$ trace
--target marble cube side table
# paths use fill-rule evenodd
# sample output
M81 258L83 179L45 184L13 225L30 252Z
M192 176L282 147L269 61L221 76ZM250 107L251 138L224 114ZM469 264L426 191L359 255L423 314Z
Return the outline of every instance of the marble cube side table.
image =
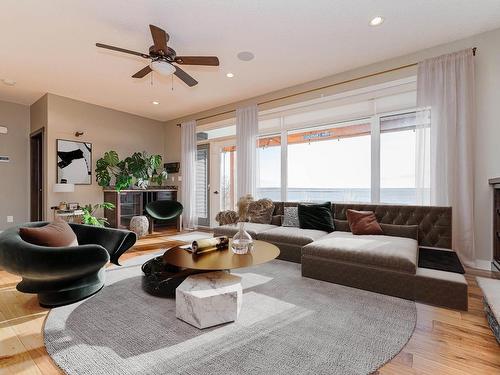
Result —
M241 277L233 275L225 271L216 271L192 275L186 278L176 289L176 317L200 329L206 328L225 323L235 321L239 314L242 302L242 294Z

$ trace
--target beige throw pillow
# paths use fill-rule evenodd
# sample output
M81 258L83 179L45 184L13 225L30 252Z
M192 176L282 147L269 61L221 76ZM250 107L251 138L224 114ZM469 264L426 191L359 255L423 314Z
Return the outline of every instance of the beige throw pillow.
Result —
M248 207L247 216L250 222L255 223L267 224L271 224L274 210L274 204L271 200L267 199L262 199L255 201L251 202Z

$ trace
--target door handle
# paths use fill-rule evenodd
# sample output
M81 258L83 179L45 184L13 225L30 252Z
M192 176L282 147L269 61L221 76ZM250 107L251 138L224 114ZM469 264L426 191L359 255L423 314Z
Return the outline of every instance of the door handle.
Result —
M219 191L215 190L213 193L217 195L218 193L219 195Z

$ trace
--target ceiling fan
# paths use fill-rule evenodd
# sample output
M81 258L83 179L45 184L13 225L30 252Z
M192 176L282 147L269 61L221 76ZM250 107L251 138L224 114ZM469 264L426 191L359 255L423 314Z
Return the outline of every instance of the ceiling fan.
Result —
M179 67L172 64L187 65L219 66L219 59L215 56L177 56L176 51L166 45L169 40L169 34L162 29L153 25L149 25L154 45L149 48L149 54L142 53L100 43L96 43L97 47L108 49L116 51L135 55L146 59L150 59L151 63L133 75L132 78L142 78L153 71L163 75L175 75L189 86L194 86L199 83L191 76Z

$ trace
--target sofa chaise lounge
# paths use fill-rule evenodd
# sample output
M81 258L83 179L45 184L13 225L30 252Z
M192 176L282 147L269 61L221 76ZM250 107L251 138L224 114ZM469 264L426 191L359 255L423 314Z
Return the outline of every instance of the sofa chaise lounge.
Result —
M280 218L284 212L284 207L295 207L298 203L288 202L274 202L273 220L271 224L246 223L245 228L253 238L273 243L281 249L280 259L301 263L303 276L435 305L467 311L467 282L462 274L422 268L418 267L418 252L420 247L447 249L451 251L451 207L357 204L332 203L332 213L335 225L335 231L330 233L324 231L281 226ZM384 235L361 236L352 234L347 223L346 209L373 211L384 232ZM214 236L224 235L233 236L239 228L234 224L227 224L214 228Z

